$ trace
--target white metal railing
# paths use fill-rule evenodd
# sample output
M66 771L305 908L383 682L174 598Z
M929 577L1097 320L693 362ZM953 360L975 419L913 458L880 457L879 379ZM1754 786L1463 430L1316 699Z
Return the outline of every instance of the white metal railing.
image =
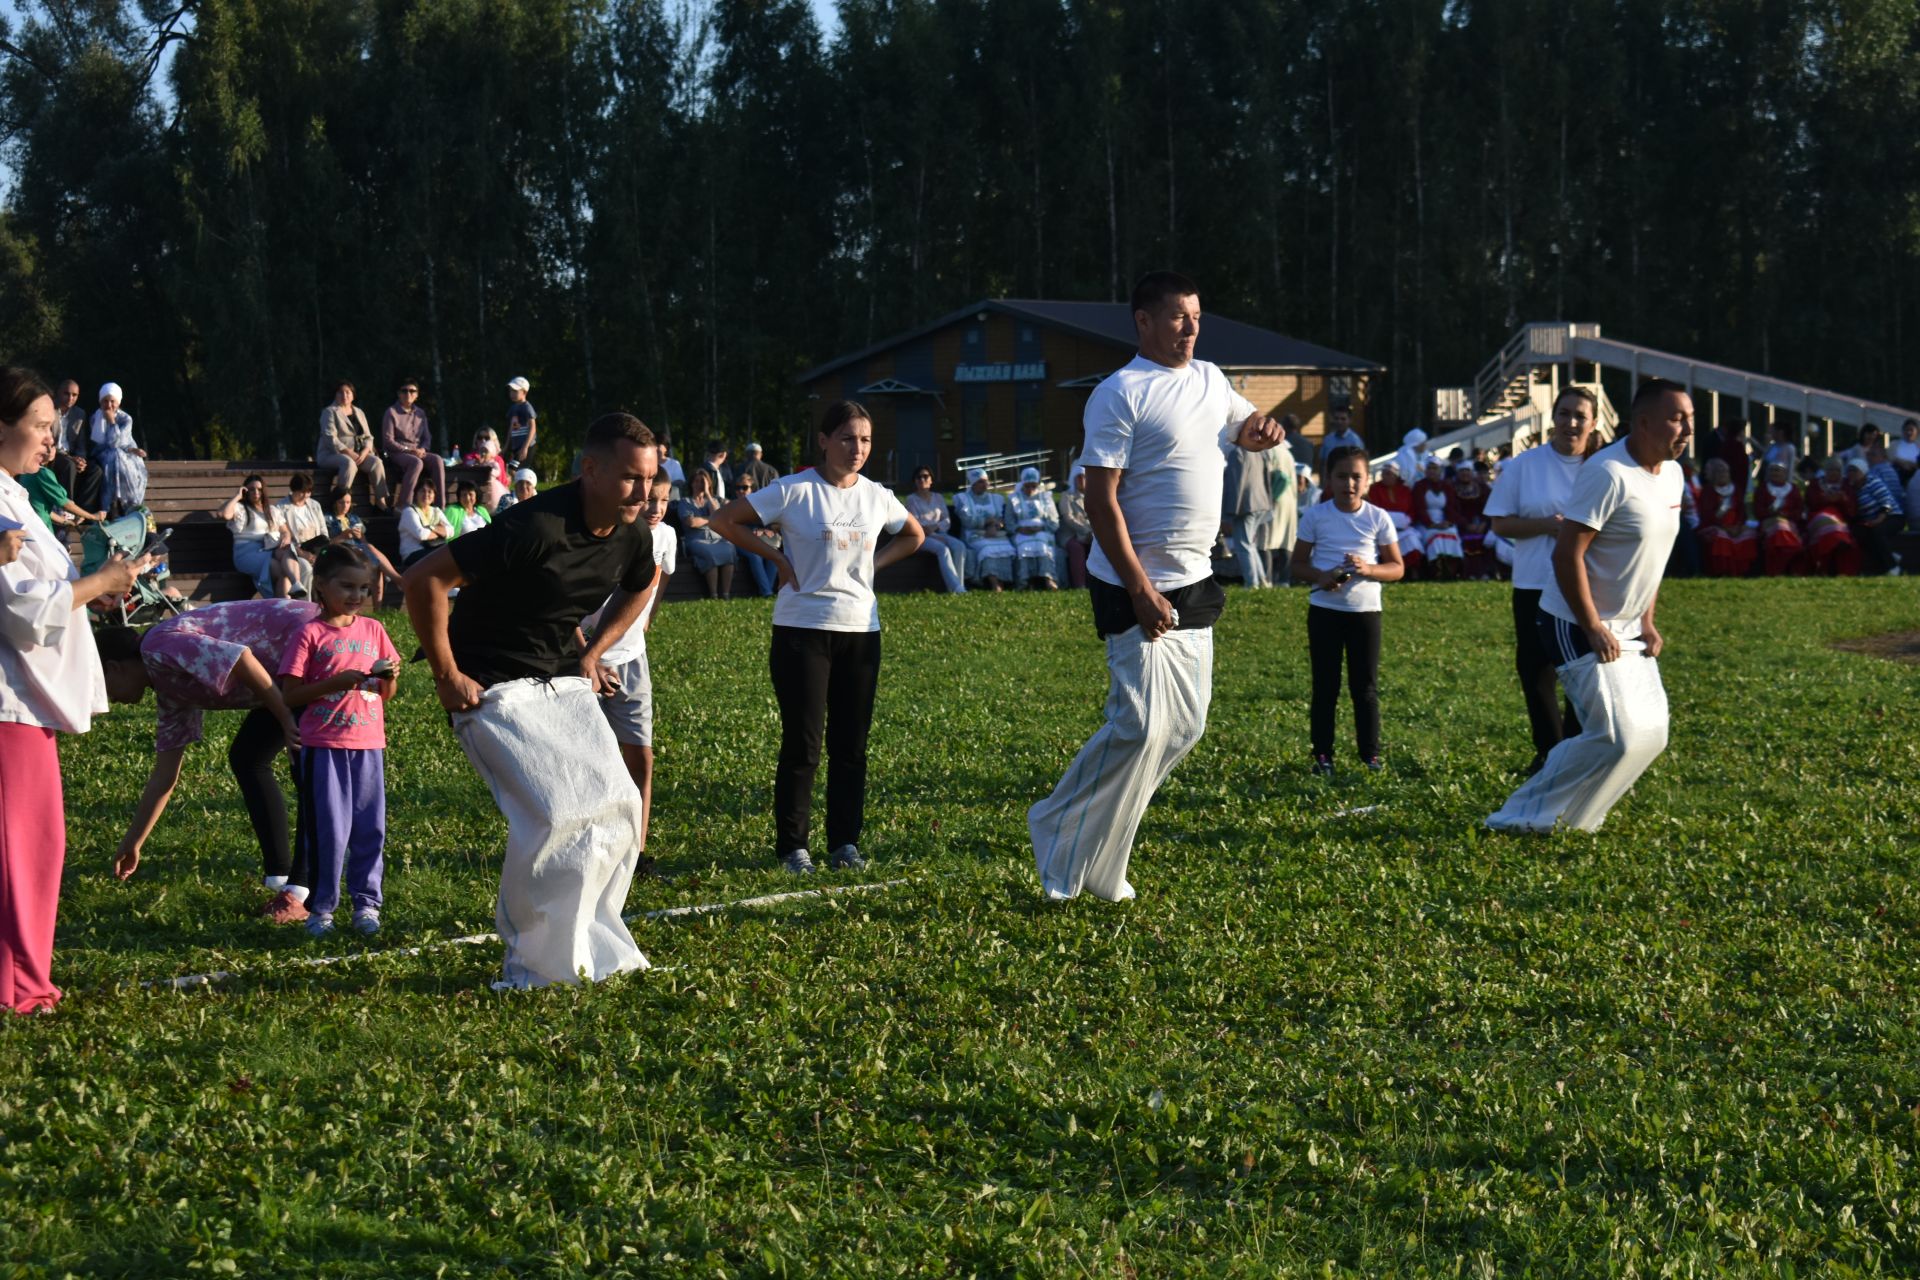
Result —
M976 468L986 472L990 487L1010 489L1018 485L1019 472L1028 466L1040 470L1042 481L1051 481L1048 470L1052 455L1051 450L1040 449L1013 453L988 453L957 458L954 464L964 487L966 473Z

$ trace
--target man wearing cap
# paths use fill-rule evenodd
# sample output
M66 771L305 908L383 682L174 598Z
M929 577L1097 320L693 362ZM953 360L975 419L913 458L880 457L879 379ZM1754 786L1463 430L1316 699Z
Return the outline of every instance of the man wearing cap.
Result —
M736 483L741 476L751 476L755 490L764 490L779 478L779 471L763 460L761 443L751 441L744 450L745 459L733 473Z
M1681 523L1684 482L1678 460L1692 436L1694 407L1686 387L1658 378L1643 380L1631 403L1629 433L1586 460L1576 472L1556 538L1551 579L1541 595L1536 624L1582 727L1580 733L1553 746L1539 770L1484 822L1492 830L1544 833L1559 827L1596 832L1610 811L1667 746L1670 711L1656 661L1664 646L1654 618L1659 586Z
M537 434L536 411L527 398L530 388L530 382L523 376L516 376L507 384L510 403L508 413L508 456L515 464L524 465L529 457Z
M1105 643L1110 676L1105 723L1080 751L1052 793L1028 810L1029 830L1043 893L1057 902L1087 891L1109 901L1134 897L1126 872L1135 833L1157 788L1203 733L1210 699L1214 623L1224 608L1226 594L1212 574L1211 551L1220 523L1228 450L1264 451L1283 443L1286 430L1237 393L1216 365L1193 359L1201 320L1198 286L1175 272L1152 272L1136 284L1131 301L1139 354L1095 388L1085 410L1086 509L1095 536L1087 567L1093 623Z
M496 505L495 514L505 511L517 503L532 498L537 491L538 475L532 468L522 467L513 473L511 490L502 496Z

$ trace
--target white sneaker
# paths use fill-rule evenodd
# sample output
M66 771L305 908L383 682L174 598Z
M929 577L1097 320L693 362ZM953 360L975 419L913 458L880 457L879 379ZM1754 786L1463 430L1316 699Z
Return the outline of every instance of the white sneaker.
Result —
M782 865L786 870L795 875L804 876L814 874L815 868L807 849L797 849L785 855L782 859Z
M310 915L306 921L305 927L310 936L316 938L324 937L333 933L335 927L333 915L330 913Z

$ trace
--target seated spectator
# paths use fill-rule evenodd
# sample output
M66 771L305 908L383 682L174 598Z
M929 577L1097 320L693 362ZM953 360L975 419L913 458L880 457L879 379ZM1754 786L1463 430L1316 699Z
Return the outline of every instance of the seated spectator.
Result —
M777 571L773 563L762 556L749 554L743 558L758 596L766 597L775 595L778 587ZM745 499L760 488L756 473L744 468L734 477L734 495ZM764 542L773 550L781 550L783 545L778 529L759 524L748 529L750 534ZM659 487L663 495L670 490L671 484L664 476L658 476Z
M695 469L708 473L711 495L723 505L730 496L727 483L730 473L725 463L729 452L724 441L716 438L707 441L705 458Z
M688 477L688 496L677 503L681 543L700 576L707 599L730 599L732 578L738 554L734 547L711 528L711 518L723 505L714 494L711 473L698 466Z
M762 446L757 442L749 442L744 452L744 460L734 472L734 477L736 484L741 476L753 475L755 489L763 489L779 478L779 472L770 464L764 461Z
M472 449L464 456L467 465L483 467L485 474L478 483L480 501L490 510L497 506L500 498L510 491L511 479L506 458L502 452L497 434L491 427L482 427L476 432Z
M911 490L904 502L905 507L920 525L925 537L917 553L934 558L947 593L965 594L967 550L965 542L951 533L951 518L946 501L942 495L934 491L932 470L922 465L911 476ZM743 483L747 477L744 471L735 483Z
M1805 515L1803 498L1791 479L1790 465L1784 461L1772 461L1765 466L1762 482L1753 494L1752 516L1758 527L1763 568L1766 575L1805 574L1807 570L1803 532Z
M1860 572L1861 554L1851 526L1857 509L1854 495L1845 482L1841 459L1836 455L1825 460L1820 475L1808 483L1803 494L1803 503L1807 513L1806 534L1808 567L1811 573L1822 576L1855 576Z
M1876 426L1861 426L1853 445L1839 452L1838 456L1844 468L1846 464L1856 459L1865 460L1869 449L1874 445L1881 442L1883 433Z
M1731 483L1744 504L1750 477L1751 459L1755 444L1749 433L1748 424L1744 419L1730 417L1714 428L1709 429L1699 443L1699 455L1703 460L1703 468L1715 459L1723 460L1728 466L1727 483ZM1703 512L1703 528L1706 523Z
M214 514L224 522L233 539L233 561L236 569L251 578L259 595L268 598L293 597L303 580L295 566L300 563L293 553L291 536L280 519L276 508L268 504L264 477L250 474L233 497Z
M1920 474L1920 420L1909 418L1903 423L1899 440L1889 442L1887 449L1889 459L1904 484L1909 483L1916 474ZM1910 519L1913 513L1913 505L1909 502L1908 509Z
M985 470L974 468L967 473L968 488L956 496L953 506L976 569L978 585L999 593L1014 576L1016 552L1008 531L1008 506L1003 495L990 490Z
M64 531L77 524L107 519L105 511L89 512L74 501L58 477L53 461L57 451L57 437L48 440L42 451L41 464L38 470L13 477L26 492L29 504L37 517L57 534L64 536Z
M531 468L521 467L513 473L513 483L511 491L500 498L494 509L495 514L502 513L518 502L527 500L537 493L538 474Z
M398 525L399 551L403 570L450 540L453 531L446 515L436 504L439 494L431 482L423 477L416 485L413 505L400 514Z
M88 455L90 464L99 470L101 487L97 506L115 517L143 504L148 481L145 452L135 441L131 416L120 409L123 393L119 384L110 382L100 388L98 408L90 420Z
M1386 512L1392 521L1398 535L1400 554L1405 567L1404 576L1409 580L1417 578L1425 559L1422 537L1413 524L1414 492L1403 480L1398 460L1384 464L1378 481L1368 486L1364 500ZM1408 433L1410 445L1424 444L1426 437L1417 431ZM1424 453L1423 449L1402 447L1401 457L1411 453Z
M402 380L397 390L395 402L384 412L380 433L381 452L392 483L394 509L403 511L412 505L414 487L422 476L433 481L436 493L446 491L445 462L434 450L429 422L419 403L419 380L410 377Z
M289 535L290 553L298 562L295 566L299 575L298 585L304 589L310 586L315 558L327 541L325 511L313 498L310 478L304 474L294 474L289 480L288 497L276 505L276 515Z
M1446 481L1441 460L1429 456L1425 476L1413 490L1413 524L1418 533L1427 562L1429 574L1435 579L1447 581L1458 577L1464 566L1464 548L1457 526L1457 515L1452 488Z
M1058 590L1055 535L1058 525L1058 513L1051 494L1043 487L1040 473L1036 467L1025 467L1021 472L1019 484L1010 505L1016 561L1015 568L1015 585L1047 590Z
M1743 577L1752 568L1759 550L1757 530L1748 522L1744 497L1732 480L1731 468L1722 456L1708 458L1705 468L1705 482L1697 498L1699 522L1698 537L1707 575L1714 577Z
M1904 498L1905 480L1891 463L1885 440L1882 436L1869 447L1865 460L1868 466L1870 476L1878 480L1888 492L1894 517L1883 531L1890 537L1906 527L1908 514Z
M479 488L471 481L461 480L454 485L455 504L444 512L451 531L451 536L455 538L485 527L492 517L486 507L479 505Z
M1403 443L1394 460L1402 485L1411 491L1410 477L1422 477L1425 471L1428 435L1424 430L1416 427L1403 435ZM1406 548L1403 542L1401 548L1404 557ZM1390 512L1391 508L1382 507Z
M1899 567L1899 558L1893 550L1892 535L1899 530L1901 522L1899 501L1865 459L1855 457L1846 464L1846 482L1853 496L1856 508L1852 526L1855 539L1862 550L1862 571L1873 576L1884 575Z
M390 561L368 540L364 523L353 511L353 498L350 491L340 491L333 494L330 512L326 520L326 530L329 541L343 542L354 547L368 557L378 568L386 583L396 588L400 587L400 575Z
M336 385L333 400L322 410L314 456L316 467L331 473L333 489L351 489L358 473L366 472L373 505L378 509L386 509L389 499L384 466L376 452L374 438L363 412L354 404L355 388L351 382L343 381Z
M1456 468L1452 515L1460 539L1464 574L1471 580L1484 580L1495 577L1497 560L1487 540L1491 532L1491 523L1484 513L1490 489L1481 476L1482 462L1469 462Z
M1084 589L1087 584L1086 566L1093 536L1085 505L1086 467L1076 463L1070 472L1068 489L1058 499L1060 526L1056 535L1057 544L1065 556L1068 585L1076 589ZM1280 480L1276 487L1284 486L1289 494L1292 490L1291 469L1282 458L1280 469L1274 473ZM1288 541L1284 546L1284 554L1291 556L1292 543Z

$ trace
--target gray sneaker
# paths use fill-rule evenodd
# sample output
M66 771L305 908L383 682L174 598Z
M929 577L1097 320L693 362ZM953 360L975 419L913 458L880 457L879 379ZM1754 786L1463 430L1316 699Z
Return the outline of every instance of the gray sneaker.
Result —
M356 932L368 936L378 933L381 926L379 911L369 908L362 908L355 911L352 920L352 926Z
M309 915L305 923L305 927L310 936L316 938L320 938L333 934L335 926L333 915L329 913Z
M858 871L866 868L867 862L855 845L847 844L832 851L830 858L830 867L834 870L849 870Z
M785 855L782 859L782 866L792 874L802 876L813 874L815 868L807 849L797 849Z

